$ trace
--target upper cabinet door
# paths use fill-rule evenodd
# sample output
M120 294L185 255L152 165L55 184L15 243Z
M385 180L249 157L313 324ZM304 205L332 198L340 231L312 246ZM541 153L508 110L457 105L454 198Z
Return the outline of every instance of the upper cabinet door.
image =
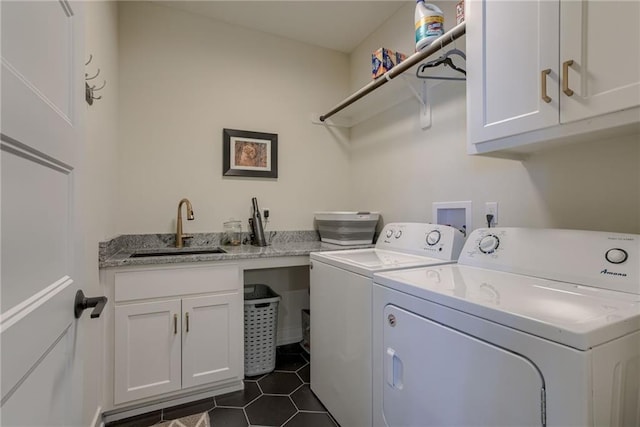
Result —
M559 1L537 1L483 0L467 2L467 105L469 141L473 144L543 128L558 124L559 81L558 68L559 46ZM550 70L548 74L543 74L544 70Z
M640 2L624 0L620 1L561 1L561 48L560 55L563 89L567 86L571 91L563 94L560 121L564 123L612 112L640 105ZM562 73L566 67L568 78ZM570 66L567 61L574 61Z

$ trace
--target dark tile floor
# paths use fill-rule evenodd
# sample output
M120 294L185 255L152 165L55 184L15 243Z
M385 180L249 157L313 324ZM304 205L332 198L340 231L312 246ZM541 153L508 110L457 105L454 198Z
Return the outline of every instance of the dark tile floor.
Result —
M310 356L297 344L278 347L276 354L276 366L274 372L256 377L246 377L244 390L165 409L110 423L105 427L146 427L161 422L205 411L209 412L212 427L243 427L254 426L299 427L339 427L335 421L310 389Z

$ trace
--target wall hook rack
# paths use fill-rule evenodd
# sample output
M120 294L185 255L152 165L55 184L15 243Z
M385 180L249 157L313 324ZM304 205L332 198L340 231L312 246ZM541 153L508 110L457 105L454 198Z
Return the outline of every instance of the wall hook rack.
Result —
M89 85L88 81L97 78L100 73L100 69L98 68L96 74L90 77L88 73L85 73L85 96L86 102L90 105L92 105L94 100L102 99L102 96L95 96L95 92L96 92L102 89L106 86L106 79L100 87L96 87L96 85ZM87 67L91 62L93 58L91 53L89 59L85 64Z

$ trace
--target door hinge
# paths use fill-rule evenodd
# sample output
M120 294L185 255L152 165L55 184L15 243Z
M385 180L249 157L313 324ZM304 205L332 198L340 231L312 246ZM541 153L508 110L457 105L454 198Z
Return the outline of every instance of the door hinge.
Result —
M545 388L541 388L541 417L542 427L546 427L546 392Z

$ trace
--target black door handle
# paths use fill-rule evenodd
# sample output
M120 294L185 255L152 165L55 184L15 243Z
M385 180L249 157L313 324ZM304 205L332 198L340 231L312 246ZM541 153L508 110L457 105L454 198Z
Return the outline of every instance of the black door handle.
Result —
M95 307L91 314L91 318L97 318L99 317L107 302L107 297L103 296L97 297L85 297L85 296L82 290L78 290L75 297L74 306L74 312L75 318L81 318L82 313L85 309Z

